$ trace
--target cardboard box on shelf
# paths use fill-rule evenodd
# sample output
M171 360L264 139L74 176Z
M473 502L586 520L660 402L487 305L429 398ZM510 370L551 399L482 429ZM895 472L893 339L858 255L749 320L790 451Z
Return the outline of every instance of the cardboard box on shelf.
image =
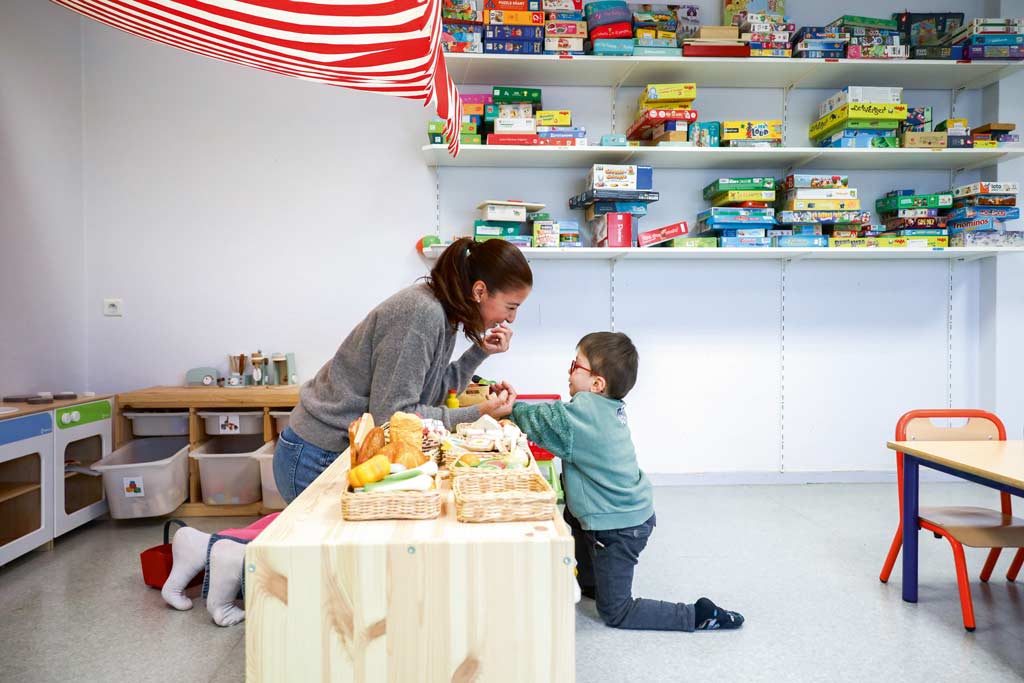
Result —
M629 247L633 246L633 216L628 213L608 213L596 217L590 224L593 241L596 247L608 247L612 248Z
M651 230L640 232L637 235L638 247L650 247L665 243L688 234L689 230L687 223L684 221L672 224Z
M721 137L722 141L741 140L782 139L782 122L778 120L733 120L721 122Z
M902 146L905 148L947 148L948 144L948 137L946 133L942 132L905 132L902 137Z

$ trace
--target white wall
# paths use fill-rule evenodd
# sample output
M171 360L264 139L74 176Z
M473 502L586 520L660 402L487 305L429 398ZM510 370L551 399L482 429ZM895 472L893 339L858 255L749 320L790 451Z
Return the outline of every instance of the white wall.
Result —
M417 104L301 82L191 55L87 22L84 26L84 121L90 382L101 391L180 383L187 368L200 365L226 366L226 354L256 350L297 352L301 377L310 378L369 307L425 272L428 265L411 250L416 239L440 226L442 236L467 232L477 201L515 197L546 202L557 216L570 217L565 199L583 183L581 170L426 169L418 155L429 113ZM978 404L987 361L979 344L1008 349L1021 340L1008 322L1024 305L1012 297L1002 299L1000 325L989 322L988 264L932 262L798 262L750 262L625 262L615 266L615 328L632 334L642 355L640 383L627 400L643 467L655 473L804 473L891 469L892 457L883 447L900 412L913 407ZM612 326L610 263L541 261L534 264L536 287L517 321L512 353L487 361L481 374L507 379L524 392L565 392L566 368L580 335ZM663 197L644 224L690 219L705 205L699 189L722 171L665 170L654 179ZM698 107L710 117L781 116L781 91L707 89L699 92ZM595 138L611 127L609 89L545 88L546 104L570 107ZM931 191L949 187L949 174L860 172L850 178L868 200L896 186ZM837 13L825 3L791 0L788 11L797 24L829 21ZM793 130L802 130L825 91L796 91L791 100ZM934 105L936 121L948 115L948 93L910 90L909 103ZM969 91L959 99L958 114L982 118L983 94ZM125 318L102 318L99 303L111 295L125 298ZM886 15L892 3L873 0L859 4L857 13ZM618 94L619 127L638 91L626 88ZM1020 398L1004 381L999 405ZM982 2L967 5L968 16L982 15ZM931 2L928 9L957 8L957 3ZM1002 99L1019 121L1022 107ZM719 3L703 3L712 14Z
M31 0L7 0L0 4L0 227L0 390L3 394L87 389L87 357L84 243L82 225L81 37L79 17L51 3Z
M383 297L423 275L426 269L412 247L420 236L433 230L433 179L417 158L429 114L416 102L354 93L232 65L141 40L93 22L85 27L85 92L88 294L91 305L111 296L124 298L126 314L122 319L89 315L91 379L102 390L126 390L156 383L180 384L189 367L212 365L226 369L228 353L295 351L302 377L310 378L358 320Z

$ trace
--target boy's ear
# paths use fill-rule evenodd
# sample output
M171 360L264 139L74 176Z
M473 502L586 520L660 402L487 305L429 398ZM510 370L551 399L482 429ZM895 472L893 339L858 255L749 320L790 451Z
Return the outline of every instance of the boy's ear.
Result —
M597 375L592 375L591 384L591 393L604 394L607 387L607 383L604 377Z

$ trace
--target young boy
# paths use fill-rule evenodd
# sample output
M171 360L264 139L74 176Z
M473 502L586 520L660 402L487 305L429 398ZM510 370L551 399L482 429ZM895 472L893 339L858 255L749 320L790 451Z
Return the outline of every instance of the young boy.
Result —
M515 404L511 417L534 442L562 458L566 505L564 515L574 537L579 583L583 595L596 600L598 613L608 626L627 629L694 631L739 628L745 620L739 613L718 608L710 599L701 597L694 605L631 597L634 568L656 524L651 484L638 465L622 400L635 384L639 354L629 338L623 333L599 332L586 335L579 343L569 374L570 403Z

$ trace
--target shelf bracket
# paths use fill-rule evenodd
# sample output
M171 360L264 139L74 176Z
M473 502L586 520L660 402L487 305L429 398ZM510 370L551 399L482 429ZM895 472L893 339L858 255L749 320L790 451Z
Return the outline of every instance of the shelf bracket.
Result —
M633 71L637 66L637 62L633 62L611 88L611 126L610 130L613 135L616 131L617 115L616 107L618 94L621 87L626 81Z
M804 167L809 164L821 157L824 153L819 151L809 155L807 157L800 159L797 163L792 166L792 168L800 168Z
M617 256L609 260L609 330L615 332L615 303L616 267L619 257Z
M783 94L782 121L783 129L783 147L787 146L789 143L789 112L790 96L795 84L796 83L785 86Z
M953 408L953 383L954 379L953 358L953 339L954 335L953 328L954 298L954 277L955 259L948 259L947 286L947 314L946 318L947 328L947 338L946 355L947 367L946 398L947 408Z
M441 209L440 205L441 201L441 193L440 168L437 166L433 166L432 169L434 175L435 185L435 234L440 240L440 219Z

